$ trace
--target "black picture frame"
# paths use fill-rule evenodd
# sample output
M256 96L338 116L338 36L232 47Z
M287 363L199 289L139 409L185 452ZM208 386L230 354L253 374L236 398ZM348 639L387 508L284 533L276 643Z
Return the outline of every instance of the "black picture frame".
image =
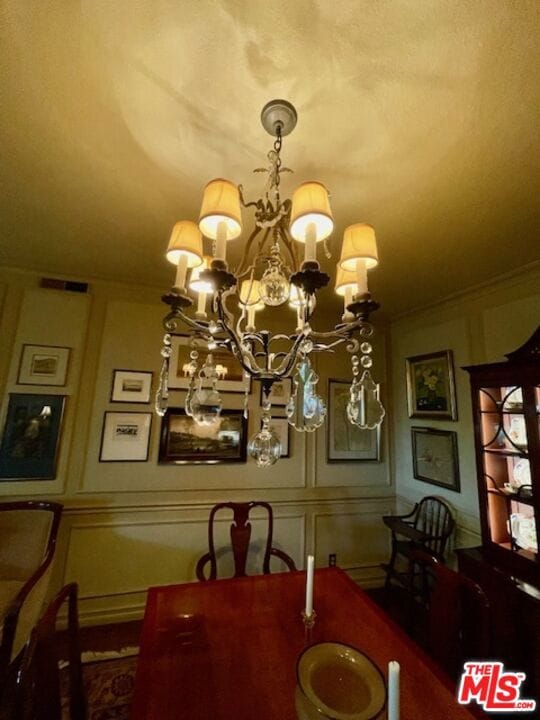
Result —
M66 397L62 395L29 394L23 393L10 393L6 418L0 446L0 479L27 480L55 480L60 437Z
M114 369L112 379L110 398L110 403L139 404L149 404L151 397L153 375L153 371L145 371L122 369ZM127 384L131 382L135 384L131 388Z
M453 354L451 350L440 351L406 358L406 374L408 413L410 418L420 418L457 421L458 417L453 358Z
M247 456L247 439L248 425L243 410L222 410L215 435L204 431L195 432L197 426L194 420L186 414L185 410L181 408L169 408L162 419L158 463L163 464L207 464L240 463L246 462ZM227 437L220 442L215 438L218 433L227 433Z
M411 427L413 470L413 475L415 479L460 493L460 477L457 432L424 427Z

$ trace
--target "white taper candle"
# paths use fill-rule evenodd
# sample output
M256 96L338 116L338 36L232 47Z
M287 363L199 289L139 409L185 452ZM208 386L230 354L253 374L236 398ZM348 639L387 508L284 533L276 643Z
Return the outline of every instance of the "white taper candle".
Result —
M388 720L399 720L400 716L400 664L396 661L390 661L388 665Z
M306 617L311 617L313 610L313 594L314 572L314 555L308 555L307 560L306 594L305 601L305 613Z
M255 306L252 305L247 307L247 329L254 330L255 330L255 320L256 310Z
M198 300L196 316L200 318L206 318L206 301L207 293L200 291L198 294Z

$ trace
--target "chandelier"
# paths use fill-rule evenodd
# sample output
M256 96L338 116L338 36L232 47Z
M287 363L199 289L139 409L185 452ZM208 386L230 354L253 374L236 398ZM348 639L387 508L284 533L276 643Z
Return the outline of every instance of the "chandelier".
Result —
M339 322L326 332L315 332L310 322L316 307L316 293L331 281L316 259L319 245L325 245L334 228L328 190L319 181L301 183L290 199L282 199L280 192L281 174L293 171L281 166L282 139L294 129L298 117L295 108L285 100L273 100L261 112L262 127L276 139L267 155L268 165L253 172L268 174L262 198L246 203L242 188L225 179L213 179L204 190L198 225L190 220L179 221L173 228L165 257L178 268L174 285L162 299L171 309L164 319L163 359L155 406L158 415L166 414L169 394L168 383L172 336L188 329L190 337L189 362L181 369L190 379L185 401L185 411L198 425L218 428L223 402L216 386L225 369L214 361L213 353L218 350L230 352L242 366L244 376L262 383L262 428L250 440L248 450L260 468L274 464L281 455L280 439L272 429L270 393L274 382L292 377L292 393L285 410L289 424L298 432L312 432L323 424L328 408L317 387L318 377L311 360L315 353L333 353L342 344L351 355L352 377L347 407L348 421L362 429L374 429L382 422L385 412L378 395L378 387L371 376L372 356L370 313L379 307L368 292L367 271L379 264L374 229L363 222L345 228L340 259L336 269L335 292L344 298L344 311ZM253 226L234 271L227 262L227 247L243 233L242 207L253 210ZM289 331L275 332L257 327L257 313L265 307L278 308L278 328L290 324ZM203 256L203 236L212 241L212 257ZM244 397L244 414L247 418L249 383ZM298 256L301 247L304 251L302 262ZM286 303L296 312L286 311Z

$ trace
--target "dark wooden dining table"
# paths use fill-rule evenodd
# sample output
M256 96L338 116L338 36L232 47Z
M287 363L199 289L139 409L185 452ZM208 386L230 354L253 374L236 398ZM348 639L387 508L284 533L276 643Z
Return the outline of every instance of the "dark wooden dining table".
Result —
M401 666L401 720L469 720L478 716L456 703L454 690L437 671L430 661L344 572L335 567L316 570L314 586L314 606L317 616L314 628L307 632L301 618L305 589L305 572L284 573L153 588L149 590L143 627L132 709L132 720L295 720L296 659L308 644L324 641L336 641L351 644L367 654L386 676L388 661L397 660Z

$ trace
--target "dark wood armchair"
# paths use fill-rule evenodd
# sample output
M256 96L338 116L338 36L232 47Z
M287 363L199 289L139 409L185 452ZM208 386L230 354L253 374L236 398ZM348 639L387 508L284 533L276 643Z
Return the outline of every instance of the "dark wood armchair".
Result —
M386 580L385 587L388 589L393 579L408 590L410 586L410 580L408 568L400 571L397 567L399 556L405 557L407 563L412 551L423 548L443 562L447 543L454 529L455 524L450 508L444 501L432 496L427 496L418 503L410 513L400 516L383 516L384 523L392 532L392 547L390 561L382 566L386 572Z
M63 588L48 607L45 613L33 631L24 653L17 679L14 720L62 720L59 661L56 625L58 613L64 602L68 602L69 720L86 720L86 699L83 681L78 629L77 586L74 582Z
M2 625L2 634L0 644L0 675L5 678L6 669L10 662L20 653L40 615L49 584L49 578L63 505L53 502L29 501L0 503L0 621Z
M490 657L491 611L489 600L482 588L468 577L449 568L433 555L421 550L413 550L409 559L411 614L422 609L427 609L427 648L431 656L450 677L456 681L463 670L464 661L474 659L486 659Z
M215 505L210 512L208 530L209 552L205 553L199 560L196 567L196 574L199 581L213 580L217 578L217 558L214 540L214 524L216 515L220 510L228 509L233 511L233 521L230 528L230 533L234 563L234 577L241 577L246 575L246 566L252 529L251 524L248 520L251 512L254 508L260 508L266 511L267 519L267 529L265 549L262 570L263 574L270 574L270 561L272 557L278 558L292 571L297 570L294 561L284 552L279 549L272 547L273 533L273 513L269 502L251 502L243 503L228 502ZM205 573L205 565L210 564L208 577Z

